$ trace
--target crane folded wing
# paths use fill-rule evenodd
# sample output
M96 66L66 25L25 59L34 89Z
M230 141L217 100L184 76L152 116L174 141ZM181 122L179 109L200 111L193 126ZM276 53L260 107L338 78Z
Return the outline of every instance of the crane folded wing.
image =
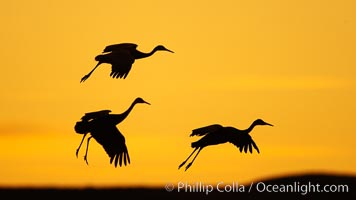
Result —
M122 50L126 50L124 49L130 50L134 50L136 49L138 45L137 44L129 43L122 43L118 44L115 44L106 46L104 50L103 49L103 53L108 52Z
M212 125L211 125L199 128L193 130L190 136L201 136L206 135L206 134L211 132L215 132L221 129L222 128L224 127L218 124L214 124Z
M87 121L99 118L103 116L109 115L108 114L112 111L110 110L100 110L102 111L98 111L86 113L85 114L81 119L84 121Z

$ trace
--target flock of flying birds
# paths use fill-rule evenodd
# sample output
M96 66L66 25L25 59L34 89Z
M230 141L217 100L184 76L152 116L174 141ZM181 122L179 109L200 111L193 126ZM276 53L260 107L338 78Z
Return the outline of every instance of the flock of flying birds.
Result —
M81 117L81 121L76 122L74 129L79 134L83 134L82 139L76 151L77 158L80 149L86 136L90 133L90 135L87 139L86 149L84 157L85 162L88 164L88 153L89 143L92 137L103 147L110 159L110 164L114 164L115 167L130 164L130 159L127 147L125 143L125 138L116 126L126 118L132 110L136 104L150 104L138 96L132 103L126 111L120 114L111 114L111 110L104 110L86 113ZM210 125L192 130L191 136L201 136L202 138L197 141L191 143L191 147L195 150L179 165L178 169L185 165L185 164L197 150L197 152L191 161L185 166L185 171L191 166L198 155L203 148L208 146L221 144L229 142L236 146L240 152L253 152L253 147L259 154L259 149L254 141L249 134L256 125L272 125L258 118L251 124L249 128L242 130L217 124ZM82 78L80 82L86 81L100 64L111 64L111 70L110 77L118 79L125 79L128 75L135 60L148 57L159 51L174 52L161 45L156 46L151 52L145 53L137 50L137 44L129 43L120 43L106 46L101 54L96 56L95 59L98 63L89 73Z

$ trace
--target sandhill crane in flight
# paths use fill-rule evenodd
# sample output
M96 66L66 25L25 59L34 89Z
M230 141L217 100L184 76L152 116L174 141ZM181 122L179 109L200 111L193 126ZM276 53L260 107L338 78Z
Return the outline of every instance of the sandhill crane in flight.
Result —
M229 142L239 148L240 152L245 151L243 152L247 153L248 149L251 154L253 146L259 154L259 149L249 134L256 125L265 125L274 126L268 123L267 123L260 119L257 119L252 123L248 129L242 130L237 129L233 127L225 127L221 125L217 124L210 125L205 127L198 128L193 130L190 136L204 136L200 140L191 143L191 147L195 149L193 151L188 157L188 158L179 165L178 169L182 167L194 153L197 149L198 151L192 161L186 166L185 171L191 166L198 155L203 148L208 146L221 144L224 143Z
M167 51L173 53L175 53L162 45L156 46L151 52L147 53L142 52L137 49L138 44L128 43L122 43L110 45L105 47L102 54L96 56L94 60L98 61L97 65L86 75L80 80L83 82L90 77L90 76L99 65L104 63L111 64L112 69L110 75L113 78L120 78L125 79L130 71L132 66L136 59L146 58L152 55L157 51Z
M133 108L136 104L141 103L150 104L141 98L136 98L132 103L130 107L124 112L120 114L109 114L112 110L103 110L94 112L86 113L76 124L74 128L77 134L84 134L79 146L76 151L76 155L78 158L78 153L84 139L89 132L91 135L87 140L87 144L86 151L84 159L88 165L87 155L88 153L89 142L92 137L102 146L110 158L110 164L114 161L115 167L117 167L118 161L121 167L123 161L126 166L130 161L129 154L125 142L125 138L117 128L116 125L123 121L129 114Z

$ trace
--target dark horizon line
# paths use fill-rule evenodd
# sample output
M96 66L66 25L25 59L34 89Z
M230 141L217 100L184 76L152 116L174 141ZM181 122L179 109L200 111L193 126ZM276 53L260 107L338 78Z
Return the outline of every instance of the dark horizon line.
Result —
M164 190L165 185L169 182L165 183L159 184L130 184L126 185L116 184L118 185L111 184L99 186L96 184L78 185L74 184L70 185L56 184L32 185L27 184L19 185L6 185L0 184L0 190L14 190L19 189L32 190L69 190L101 190L122 189L126 190L137 189L149 190L154 189L160 189ZM314 179L309 181L315 181L316 178L344 178L350 180L356 184L356 173L344 172L323 172L313 171L311 172L303 172L287 173L276 175L266 176L263 178L255 178L248 181L244 181L240 182L236 180L239 184L248 185L252 182L270 182L281 181L289 179L302 179L313 178ZM216 184L216 183L201 181L202 183L207 184ZM187 181L188 183L192 183L199 182L199 180L195 181ZM230 183L226 181L226 185ZM179 182L185 182L183 181L176 181Z

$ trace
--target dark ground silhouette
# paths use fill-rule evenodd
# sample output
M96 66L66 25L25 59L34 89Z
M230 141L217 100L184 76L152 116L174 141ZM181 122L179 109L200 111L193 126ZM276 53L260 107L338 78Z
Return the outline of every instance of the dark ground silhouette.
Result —
M0 188L0 196L5 197L17 198L24 197L29 198L31 197L44 199L55 198L62 198L66 197L75 198L95 198L102 199L106 197L116 199L135 199L142 197L145 199L168 199L172 200L179 199L247 199L283 199L287 200L302 199L336 199L341 200L356 199L355 189L356 187L356 175L352 176L348 175L318 174L306 174L302 175L288 176L270 179L254 181L254 184L262 183L265 185L291 185L296 184L300 186L310 184L314 185L319 184L320 188L319 192L315 191L309 191L303 194L302 189L297 192L290 191L288 192L260 192L256 190L256 185L248 192L249 187L245 184L245 191L225 192L220 192L215 189L207 195L206 192L197 191L193 192L178 191L176 185L173 191L169 192L166 190L164 186L155 188L147 188L143 187L131 188L116 187L108 188L68 188L64 189L58 188L8 188L4 187ZM346 188L338 191L332 192L321 191L324 186L331 185L330 189L336 189L335 185L343 185L348 187L346 192ZM259 190L263 189L262 184L260 184Z

